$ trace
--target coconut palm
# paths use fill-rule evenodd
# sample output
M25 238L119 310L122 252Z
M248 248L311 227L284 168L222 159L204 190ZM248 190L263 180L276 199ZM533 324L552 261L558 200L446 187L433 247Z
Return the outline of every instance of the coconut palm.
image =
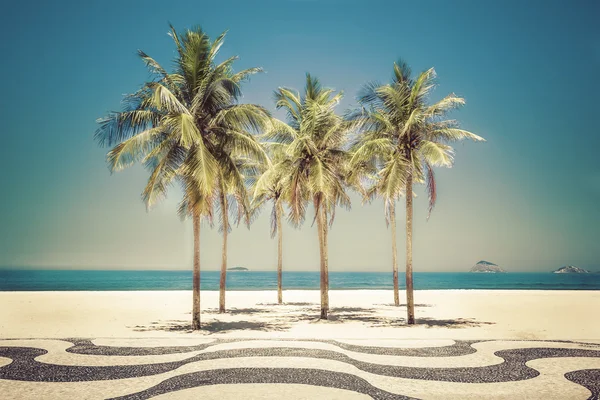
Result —
M392 245L392 261L394 302L395 306L400 306L399 293L396 230L396 203L400 196L404 194L405 187L404 176L407 165L403 154L397 148L381 149L372 148L379 142L369 142L365 136L359 136L352 146L351 173L348 180L359 189L366 201L370 201L377 196L383 200L386 225L391 225ZM367 153L371 159L366 157Z
M459 128L457 121L445 119L447 113L465 104L465 100L452 93L433 105L428 105L428 98L435 85L436 74L433 68L423 72L415 79L411 78L410 68L403 62L394 63L394 75L391 83L383 85L373 83L366 86L358 99L363 108L353 118L361 121L362 133L356 145L351 164L357 166L364 172L376 167L375 183L369 194L383 197L387 212L392 225L395 301L399 305L398 293L395 239L395 202L402 193L406 196L406 269L407 319L409 324L414 324L414 312L412 250L413 191L413 184L426 182L429 199L429 216L433 209L437 195L433 166L451 167L453 162L453 149L447 143L468 139L476 141L484 141L482 137Z
M284 197L284 191L282 179L282 175L284 172L279 165L275 164L272 168L265 171L258 181L254 193L255 207L259 207L263 202L272 201L273 205L271 216L271 237L274 238L277 234L278 252L277 266L278 288L278 303L282 304L283 300L282 295L282 270L283 262L282 258L283 242L281 220L283 215Z
M271 215L271 237L274 238L277 234L278 252L277 270L278 284L278 304L282 304L283 300L282 289L283 247L283 237L282 226L283 208L286 201L285 195L289 192L288 187L290 181L285 178L289 176L289 170L290 165L289 160L286 156L287 143L283 142L267 142L263 144L270 150L272 164L258 178L254 184L253 209L257 211L267 202L271 201L273 205Z
M227 264L227 241L231 226L229 222L231 213L234 218L238 225L242 220L249 226L251 221L252 209L249 199L249 194L246 183L259 173L269 161L265 153L257 142L254 143L252 158L247 157L249 153L245 150L240 158L236 141L228 141L218 159L222 172L219 178L218 188L215 205L220 219L220 230L223 236L222 249L222 258L220 276L219 313L224 313L226 309L225 304Z
M306 85L303 95L290 89L280 87L275 93L276 107L287 112L288 124L275 124L268 135L271 140L288 145L285 151L286 159L282 168L285 172L283 179L287 182L285 196L290 206L289 219L297 226L303 222L307 205L311 200L314 208L318 234L320 254L321 294L321 319L327 319L329 299L328 294L327 220L329 215L333 216L336 205L350 206L350 201L344 187L344 182L347 171L348 154L344 149L350 127L340 116L336 115L334 109L344 95L322 87L318 80L307 74ZM334 222L332 217L329 223Z
M213 204L224 191L237 195L241 192L239 182L243 160L264 157L264 152L250 132L269 122L265 109L255 105L237 103L241 93L241 83L260 69L253 68L234 73L231 66L238 57L232 57L218 64L215 59L224 41L225 32L213 41L198 27L179 35L171 25L170 35L177 49L173 72L169 73L152 58L140 50L140 56L151 72L152 78L135 93L126 97L124 111L111 113L99 121L100 125L95 135L100 145L114 146L106 157L111 171L119 171L140 161L152 172L142 196L148 208L166 196L170 184L178 181L183 187L184 198L179 208L180 214L192 216L194 231L194 256L192 325L194 329L200 329L200 223L202 217L213 217ZM240 204L248 203L241 199Z

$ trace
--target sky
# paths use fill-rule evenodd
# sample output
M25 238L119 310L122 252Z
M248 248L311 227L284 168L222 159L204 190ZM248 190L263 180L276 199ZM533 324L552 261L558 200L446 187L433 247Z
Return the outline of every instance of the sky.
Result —
M600 2L596 1L341 1L305 1L208 2L195 0L169 3L151 1L13 2L4 6L0 18L2 74L0 169L0 268L136 269L191 269L193 244L191 221L181 221L175 212L181 194L175 188L164 202L147 212L140 196L149 173L139 166L111 175L105 163L106 150L93 140L97 119L121 107L122 95L133 92L150 76L135 52L141 49L169 68L175 51L167 30L170 21L179 31L199 24L212 37L229 30L219 58L239 55L236 70L260 65L266 71L245 84L243 102L261 104L275 112L272 93L279 86L302 89L305 72L318 76L324 85L346 93L338 109L340 113L356 104L355 96L365 82L390 80L394 61L402 57L417 72L434 66L439 80L432 101L452 92L466 98L466 106L452 115L462 127L488 139L485 143L457 143L455 167L437 170L438 204L427 222L427 200L423 188L416 189L413 244L414 271L466 271L482 258L500 265L510 272L549 271L567 264L600 271L600 170L598 154L600 131L596 122L600 89ZM382 201L364 205L355 193L351 211L339 210L329 238L330 271L391 271L391 234L385 223ZM269 212L264 212L250 228L235 226L229 238L229 265L259 270L275 270L277 253L276 242L269 237ZM318 270L318 237L309 217L300 230L284 225L284 270ZM217 228L201 227L202 269L215 270L220 267L221 241ZM398 209L398 258L402 270L405 256L404 208L401 203Z

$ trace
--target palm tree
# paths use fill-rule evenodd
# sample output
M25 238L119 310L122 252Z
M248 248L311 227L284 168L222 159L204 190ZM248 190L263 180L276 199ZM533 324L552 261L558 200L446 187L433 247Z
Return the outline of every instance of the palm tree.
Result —
M373 83L366 86L358 99L363 108L352 118L359 121L362 128L361 136L355 146L352 164L363 166L362 170L366 171L376 166L376 183L371 189L370 195L377 194L383 198L386 205L386 211L392 224L395 302L398 306L395 234L395 202L402 193L406 196L406 283L408 324L414 324L414 312L412 250L413 189L413 184L426 182L429 199L429 215L433 209L437 195L433 166L451 167L453 162L453 149L447 143L468 139L476 141L485 141L482 137L459 128L457 121L444 119L449 112L465 104L465 100L452 93L433 105L428 105L428 98L435 85L436 74L433 68L423 72L415 79L411 79L411 71L404 62L394 63L394 75L391 83L384 85Z
M277 272L278 282L278 304L282 304L283 300L282 291L283 243L282 221L283 213L283 207L286 201L285 196L288 191L289 180L284 179L289 173L288 169L290 164L286 156L287 143L283 142L265 142L264 145L269 148L271 156L272 162L269 168L264 171L254 184L253 209L257 210L261 207L268 201L272 201L273 205L271 216L271 239L277 235L278 251Z
M310 200L314 207L318 233L320 254L321 294L321 311L320 318L327 319L329 305L328 290L327 225L328 212L332 216L336 205L350 206L350 201L344 187L345 177L347 170L348 153L344 149L350 127L341 117L335 114L334 109L344 95L322 87L317 79L307 74L304 95L287 88L280 88L275 92L276 108L287 110L288 124L275 124L268 136L274 141L286 144L286 159L281 167L285 172L283 179L288 182L285 196L290 206L290 219L296 226L303 222L307 205Z
M229 221L229 213L233 214L237 225L243 220L249 226L253 214L246 182L258 175L260 170L270 163L268 158L258 143L254 142L251 149L243 149L240 156L239 144L231 133L224 134L225 142L222 149L219 153L218 161L222 172L219 177L217 201L215 205L219 212L220 220L220 229L223 235L222 252L222 259L220 276L219 312L223 314L226 310L225 303L225 295L227 267L227 240L231 227Z
M391 225L392 247L393 290L395 307L400 305L399 294L396 234L396 202L404 192L405 188L404 175L406 171L406 163L403 153L393 146L377 148L383 141L369 140L366 136L358 136L352 146L351 173L348 180L357 187L367 201L371 200L375 197L383 198L385 219L387 225Z
M215 59L224 41L225 32L213 41L199 27L185 32L180 36L171 25L170 33L177 50L173 72L169 73L147 54L139 50L140 56L151 72L152 78L135 93L126 97L124 111L111 113L98 121L100 125L95 135L100 145L114 146L107 156L110 171L119 171L140 161L152 172L142 196L148 208L165 196L170 185L176 180L182 185L184 196L179 210L182 215L192 215L194 230L194 257L192 329L200 329L200 222L202 217L212 218L212 205L223 188L230 189L236 185L236 169L243 158L264 157L264 152L249 131L268 123L268 115L263 108L249 104L237 104L241 93L241 83L260 69L252 68L233 74L232 65L238 57L232 57L218 64Z

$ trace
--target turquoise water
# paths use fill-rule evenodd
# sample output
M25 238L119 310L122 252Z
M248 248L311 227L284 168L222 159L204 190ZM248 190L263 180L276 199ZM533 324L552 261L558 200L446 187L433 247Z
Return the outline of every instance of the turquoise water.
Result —
M70 291L75 290L88 291L129 290L190 290L192 286L192 271L142 271L60 270L0 270L0 291ZM507 273L503 274L443 273L422 273L416 272L414 276L415 289L537 289L566 290L600 290L600 274ZM330 289L392 289L392 274L385 272L330 272ZM262 290L277 289L277 279L275 271L229 271L227 275L227 290ZM283 289L319 289L319 273L315 271L307 272L283 272ZM201 289L206 290L219 290L219 271L202 271L201 276ZM404 288L404 275L400 273L400 287Z

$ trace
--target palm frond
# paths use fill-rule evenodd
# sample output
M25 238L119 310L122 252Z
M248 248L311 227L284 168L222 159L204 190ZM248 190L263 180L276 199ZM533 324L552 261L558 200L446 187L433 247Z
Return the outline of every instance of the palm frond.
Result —
M450 146L439 143L423 140L420 145L419 153L426 162L434 166L438 166L451 167L453 162L453 150Z
M159 144L159 139L164 138L164 130L159 126L158 128L151 128L132 137L120 143L111 150L107 155L107 162L111 171L119 171L134 164L136 162L140 161Z
M247 80L250 76L255 74L264 72L263 68L257 67L252 67L254 68L249 68L238 72L231 76L231 80L237 83Z
M149 209L165 196L169 187L177 176L176 172L185 154L183 149L173 145L160 160L153 167L152 173L142 194L142 198L148 209Z
M442 128L435 128L428 132L426 137L434 141L456 142L461 140L468 139L475 141L481 141L485 142L485 139L479 136L468 131L456 128L444 127Z
M465 101L463 98L459 97L452 93L436 103L428 107L427 108L424 114L429 118L439 117L443 116L450 111L458 108L464 105Z
M114 146L122 141L132 137L148 129L158 125L161 116L153 110L128 110L121 112L114 112L103 118L98 119L97 122L100 126L96 131L95 136L96 141L102 146Z
M214 60L224 42L226 34L227 34L227 30L223 32L215 39L210 48L210 52L209 53L207 62L211 64Z
M185 105L178 99L176 95L163 85L157 82L152 82L147 85L153 90L152 105L159 111L163 111L168 113L185 114L189 114L189 111Z
M427 173L427 177L426 181L427 185L427 190L429 202L428 212L427 219L429 219L433 210L437 199L437 190L434 172L432 167L429 163L425 163Z

